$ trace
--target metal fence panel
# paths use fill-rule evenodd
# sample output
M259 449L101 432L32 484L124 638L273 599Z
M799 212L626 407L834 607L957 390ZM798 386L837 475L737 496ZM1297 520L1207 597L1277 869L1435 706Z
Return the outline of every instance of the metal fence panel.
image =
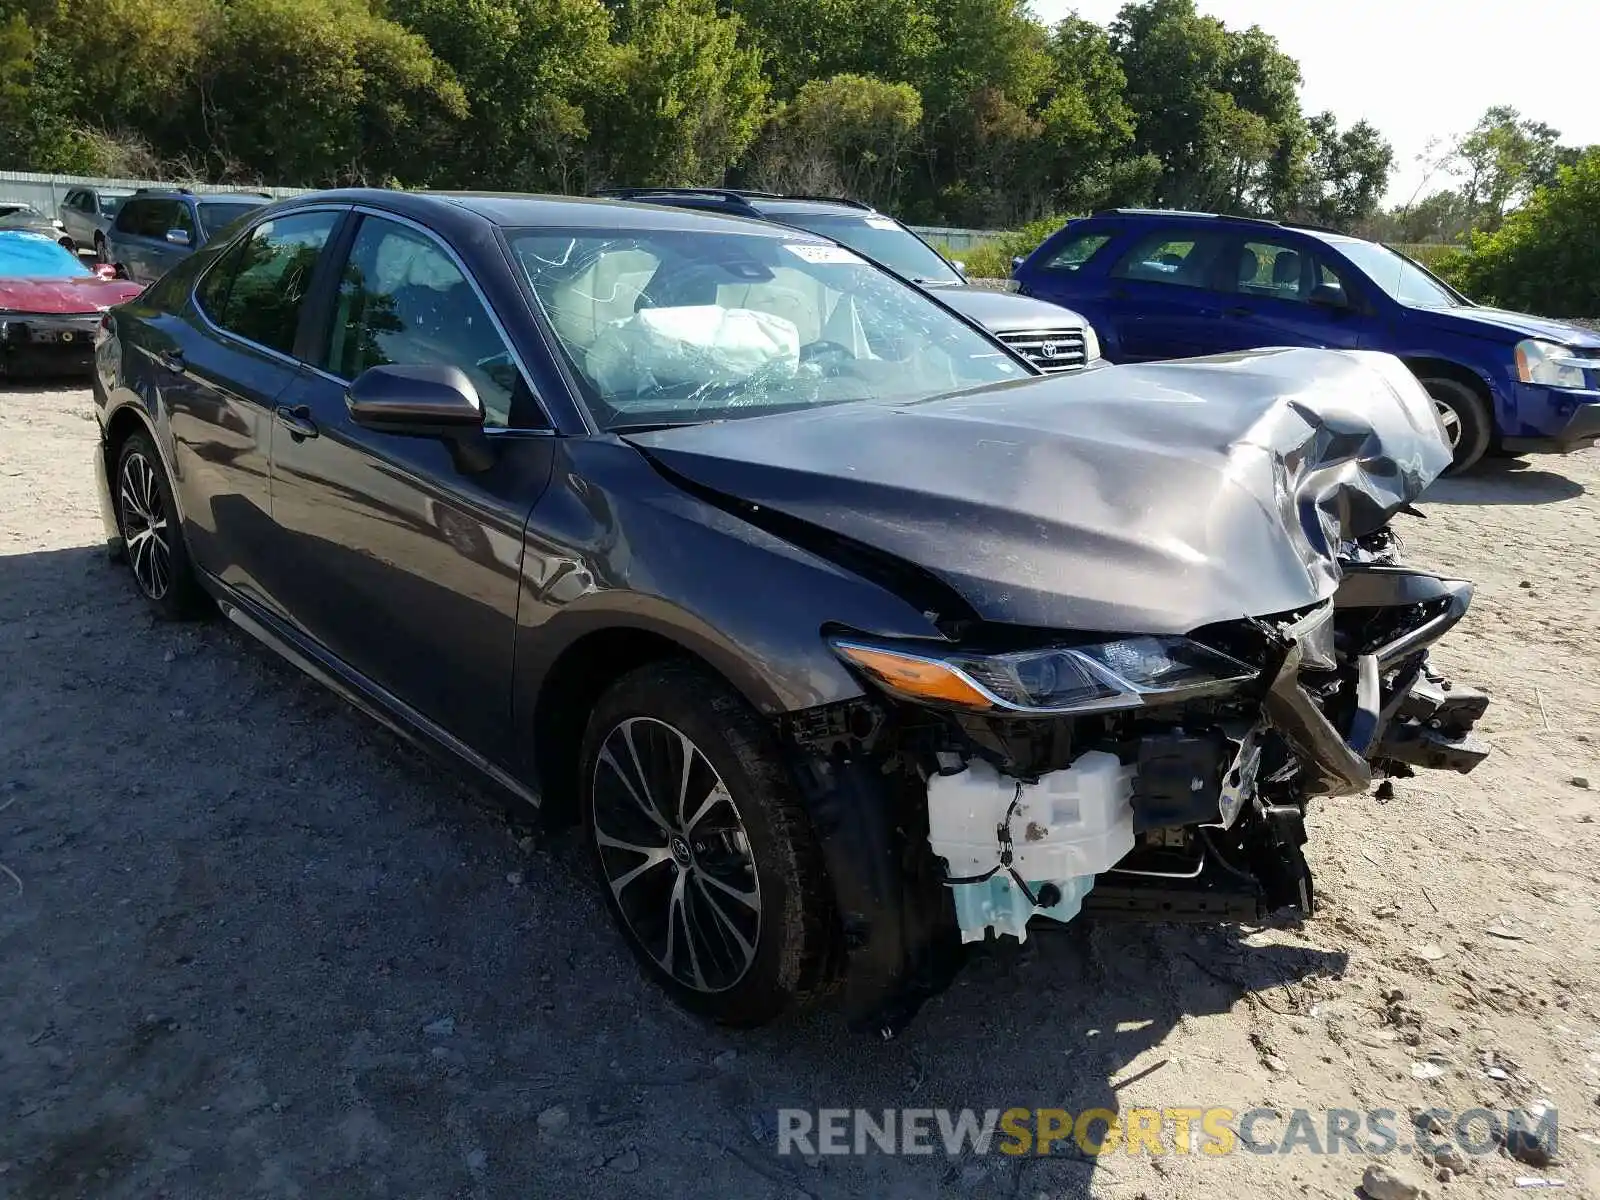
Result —
M141 187L164 188L183 186L190 187L197 191L220 192L238 191L270 194L275 198L298 194L309 189L279 187L208 184L202 181L184 181L90 177L0 170L0 200L15 200L29 203L51 217L55 216L66 193L73 188L88 186L123 189L135 189Z
M929 242L946 247L953 252L966 251L1007 236L1005 231L944 227L910 226L913 231Z

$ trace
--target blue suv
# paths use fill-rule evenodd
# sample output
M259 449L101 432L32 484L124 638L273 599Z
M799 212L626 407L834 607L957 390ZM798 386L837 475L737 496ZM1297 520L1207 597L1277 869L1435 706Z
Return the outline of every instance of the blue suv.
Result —
M1408 257L1378 244L1311 227L1212 214L1122 209L1071 222L1012 268L1021 293L1071 307L1084 315L1099 333L1104 355L1114 363L1188 357L1270 346L1314 346L1388 351L1403 359L1432 395L1456 453L1452 471L1466 471L1487 452L1571 451L1600 439L1600 334L1558 321L1478 306Z

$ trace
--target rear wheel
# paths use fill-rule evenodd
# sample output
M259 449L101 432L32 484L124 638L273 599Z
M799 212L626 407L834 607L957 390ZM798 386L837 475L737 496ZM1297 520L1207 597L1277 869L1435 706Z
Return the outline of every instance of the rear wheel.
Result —
M116 513L124 541L127 562L139 592L159 615L168 619L180 619L200 614L204 608L204 594L193 573L166 474L153 444L142 434L134 434L124 442L119 453L115 484Z
M590 718L581 756L584 822L602 895L644 969L684 1007L731 1025L759 1025L811 999L825 989L836 922L815 836L767 727L725 683L691 663L671 662L648 665L620 679L601 699Z
M97 263L104 264L110 263L106 244L104 237L97 233L94 240L94 252Z
M1452 475L1467 471L1483 457L1490 445L1492 430L1488 408L1480 395L1468 386L1454 379L1437 377L1421 379L1422 384L1432 398L1443 424L1453 452L1453 462L1445 473Z

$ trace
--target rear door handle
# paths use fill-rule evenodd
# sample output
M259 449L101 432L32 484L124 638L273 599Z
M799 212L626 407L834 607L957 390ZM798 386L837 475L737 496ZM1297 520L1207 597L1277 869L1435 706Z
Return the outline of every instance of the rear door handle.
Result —
M161 350L159 357L162 364L166 369L176 374L183 374L186 369L186 361L182 351L177 349Z
M318 425L311 419L309 406L299 405L294 407L280 406L275 411L277 423L288 430L293 438L300 440L317 437L319 433Z

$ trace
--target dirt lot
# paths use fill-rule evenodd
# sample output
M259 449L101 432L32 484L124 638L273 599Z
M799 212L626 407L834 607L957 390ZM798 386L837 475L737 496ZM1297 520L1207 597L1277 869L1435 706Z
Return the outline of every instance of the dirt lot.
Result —
M1425 522L1405 521L1413 556L1478 580L1478 603L1441 658L1452 674L1488 685L1496 755L1476 775L1402 781L1387 803L1372 795L1320 805L1310 848L1325 908L1305 928L1231 931L1082 926L980 959L896 1044L863 1041L831 1014L753 1034L726 1034L673 1011L640 978L587 884L571 841L522 845L489 798L410 750L226 625L157 626L101 552L89 460L95 429L84 390L0 391L0 1056L0 1197L836 1197L1351 1197L1369 1159L1349 1154L984 1157L779 1157L774 1146L778 1107L1224 1107L1327 1108L1509 1108L1544 1097L1560 1109L1559 1159L1542 1171L1489 1152L1447 1184L1414 1152L1386 1160L1444 1197L1507 1196L1521 1176L1566 1180L1565 1196L1600 1196L1600 856L1594 785L1600 787L1599 453L1498 467L1438 490ZM1261 1123L1257 1138L1282 1137L1285 1124Z

